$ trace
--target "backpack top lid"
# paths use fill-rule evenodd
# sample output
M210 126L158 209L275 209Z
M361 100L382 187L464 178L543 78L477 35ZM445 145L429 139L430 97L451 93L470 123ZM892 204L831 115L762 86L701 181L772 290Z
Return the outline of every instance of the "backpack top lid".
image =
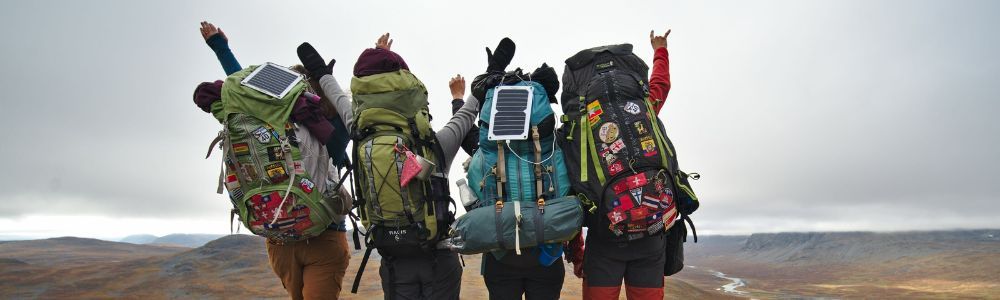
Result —
M422 90L426 95L426 89L423 83L414 75L409 70L403 69L399 70L352 78L350 88L353 95L363 95L376 94L413 89L417 89Z
M286 72L287 68L271 63L263 65L252 65L227 77L223 84L221 95L221 99L223 106L223 115L227 116L234 113L241 113L250 115L264 121L282 134L295 102L305 90L306 84L299 75L290 76ZM283 96L279 98L275 96Z
M592 62L597 55L602 53L607 52L615 56L624 56L632 54L633 45L626 43L625 44L609 45L595 47L583 50L572 56L565 61L568 68L572 70L575 70L588 65Z

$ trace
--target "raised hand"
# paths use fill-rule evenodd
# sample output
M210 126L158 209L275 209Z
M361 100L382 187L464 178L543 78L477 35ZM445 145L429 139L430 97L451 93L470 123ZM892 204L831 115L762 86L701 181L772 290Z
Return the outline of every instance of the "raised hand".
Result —
M653 30L651 30L650 35L650 41L651 45L654 50L659 48L662 47L667 47L667 36L671 33L671 29L668 29L663 36L655 36Z
M388 50L392 50L389 48L391 48L393 41L390 37L390 33L385 33L378 39L375 45L376 48L381 49Z
M491 51L488 47L486 48L488 63L487 72L498 72L502 73L512 60L516 49L515 43L510 38L504 37L499 43L495 49L497 51Z
M452 99L463 99L466 87L465 79L461 75L457 75L449 80L449 86L451 93L453 97Z
M312 45L307 42L303 42L297 49L297 54L303 66L308 72L310 77L318 80L324 75L328 75L332 74L332 69L336 63L336 59L331 59L327 64Z
M228 39L224 33L221 28L217 28L214 24L203 20L200 24L201 26L200 31L203 39L208 40L212 36L216 34L221 34L224 40L228 41Z

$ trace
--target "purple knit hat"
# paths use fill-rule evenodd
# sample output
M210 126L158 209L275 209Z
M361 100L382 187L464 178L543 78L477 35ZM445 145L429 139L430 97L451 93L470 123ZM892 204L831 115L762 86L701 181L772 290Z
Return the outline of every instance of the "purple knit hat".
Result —
M377 74L396 71L403 69L409 69L403 58L394 52L387 50L375 48L368 48L361 53L354 67L354 76L360 77Z

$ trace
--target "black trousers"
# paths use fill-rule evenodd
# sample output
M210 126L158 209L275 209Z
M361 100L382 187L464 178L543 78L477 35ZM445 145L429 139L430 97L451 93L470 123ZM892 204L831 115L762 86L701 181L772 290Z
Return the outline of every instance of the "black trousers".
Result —
M503 300L522 299L522 294L526 300L546 300L559 299L561 290L564 280L565 273L563 263L561 259L547 267L539 264L537 258L537 252L531 251L518 256L512 251L508 251L502 260L498 261L491 253L483 253L483 274L485 283L489 292L490 300Z
M438 250L432 258L389 258L383 257L379 271L386 300L438 300L459 299L461 279L463 270L456 253L446 250Z
M587 285L599 287L620 287L623 281L626 286L645 288L663 288L663 274L665 259L664 249L665 245L665 236L660 235L642 239L628 244L619 245L614 243L588 238L586 242L586 251L583 268Z

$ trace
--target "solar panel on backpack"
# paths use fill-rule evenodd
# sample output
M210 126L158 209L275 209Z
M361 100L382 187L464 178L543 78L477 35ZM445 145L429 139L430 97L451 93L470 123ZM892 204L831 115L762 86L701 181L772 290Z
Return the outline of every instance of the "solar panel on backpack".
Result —
M533 87L529 86L500 86L494 89L493 101L491 111L491 121L488 139L493 141L500 140L525 140L528 136L528 129L530 113L533 99Z
M280 99L284 97L301 79L301 75L287 68L272 63L268 63L257 68L240 83L270 96Z

